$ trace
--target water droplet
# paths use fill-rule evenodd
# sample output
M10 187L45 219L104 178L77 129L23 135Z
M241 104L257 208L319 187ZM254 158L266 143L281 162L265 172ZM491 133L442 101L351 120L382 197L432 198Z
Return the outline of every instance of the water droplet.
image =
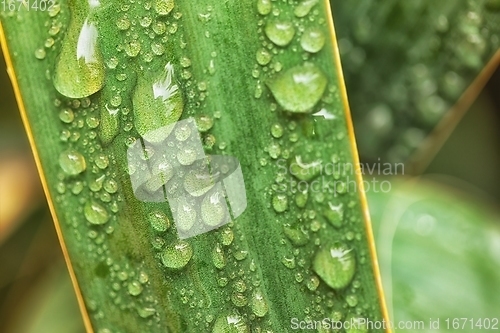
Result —
M288 207L288 200L285 194L276 194L278 195L274 195L272 199L272 205L275 211L279 213L284 212Z
M209 116L205 115L201 115L196 117L196 124L199 131L203 133L209 131L213 126L213 119Z
M212 227L216 227L225 221L227 207L224 196L218 191L211 194L207 194L204 198L201 205L201 215L204 223Z
M262 15L266 15L270 13L272 8L271 0L257 0L257 9L258 13Z
M190 165L196 160L197 155L195 150L190 148L186 148L188 149L183 149L178 152L177 155L177 159L180 164L185 166Z
M292 258L287 257L283 257L282 262L284 266L290 269L291 269L295 268L296 264L295 261L295 257L290 257Z
M99 137L101 141L105 146L109 145L117 135L119 130L119 126L118 113L119 109L115 109L111 108L107 104L101 108L100 115L100 126L98 131Z
M272 57L271 53L267 50L263 48L262 48L257 51L256 58L257 62L261 65L264 66L266 65L271 61Z
M59 112L59 118L62 122L67 123L71 123L74 119L74 113L71 109L67 108L64 109Z
M226 261L223 250L220 245L221 244L217 243L216 246L212 252L212 260L216 268L221 269L225 267L227 262Z
M95 162L98 168L103 169L107 168L109 164L109 160L107 156L105 154L101 153L97 155L95 159Z
M246 296L244 294L237 292L233 292L231 295L231 300L234 305L238 307L242 307L247 305L248 304L248 300Z
M237 314L229 314L231 315L226 315L218 317L213 326L212 333L250 333L249 327L242 317Z
M134 114L135 126L140 135L150 142L159 142L164 140L170 133L167 126L177 121L181 115L184 107L184 102L174 77L174 69L172 64L168 63L159 77L147 72L138 77L137 85L133 95Z
M351 281L355 272L355 258L351 248L349 251L346 246L340 244L336 244L331 247L322 247L316 254L313 263L313 269L327 285L334 289L341 289L347 286Z
M178 269L185 267L192 257L193 253L192 247L187 242L180 240L175 243L175 244L167 246L163 253L161 258L163 263L167 268Z
M308 193L307 191L303 191L303 192L298 191L295 196L295 202L298 208L303 208L306 206L308 198Z
M285 236L289 239L294 246L302 246L307 244L309 240L309 239L308 235L301 230L285 226L284 228L284 232Z
M121 30L125 30L129 29L130 25L130 22L126 16L124 16L120 18L116 21L116 26Z
M133 40L131 41L126 43L124 48L126 53L129 57L136 57L139 53L141 49L141 43L137 40Z
M154 211L156 212L152 212L148 215L148 219L150 224L155 231L160 232L165 232L170 226L170 221L166 215L166 214L160 211Z
M343 220L343 204L340 204L336 206L334 205L330 202L328 202L329 206L329 208L324 211L324 214L327 219L333 226L338 228L342 226Z
M185 198L181 198L178 202L177 209L177 217L176 224L177 228L181 231L186 231L190 230L193 226L196 220L197 216L196 210L189 204Z
M174 6L174 0L155 0L154 4L154 8L158 15L164 16L167 15L173 10Z
M310 10L318 3L318 0L304 0L298 4L294 11L295 16L300 17L298 18L304 17L309 14Z
M321 29L317 28L308 28L303 33L301 38L300 43L303 49L308 52L313 53L319 52L323 47L325 43L325 37Z
M296 66L282 73L275 78L267 82L267 84L278 103L287 111L302 113L312 111L312 109L319 101L323 94L327 84L327 79L321 70L316 65L309 63Z
M266 301L262 292L258 289L257 289L253 292L252 296L251 305L252 312L258 317L264 317L267 313L269 309Z
M356 296L351 294L346 296L346 302L350 307L354 307L358 304L358 300Z
M234 235L231 229L227 228L222 231L220 235L221 241L224 246L228 246L232 244L234 237Z
M142 292L143 288L141 284L137 281L133 281L129 283L128 284L128 291L130 295L134 296L138 296Z
M247 255L248 255L248 251L240 250L233 252L233 256L236 260L241 261L245 259L246 259Z
M86 219L92 224L97 225L101 225L106 223L109 219L109 215L105 208L94 200L90 200L85 204L84 209L84 214Z
M208 192L215 184L208 170L200 169L202 170L192 170L188 172L184 178L184 189L191 195L197 197L201 196Z
M137 309L138 313L141 318L148 318L152 316L156 313L156 310L153 308L147 307L143 307L145 308L139 308Z
M85 171L86 167L86 162L84 156L78 152L74 150L68 150L61 153L59 157L59 164L63 171L68 175L77 175Z
M81 2L77 2L71 8L71 20L69 24L68 30L62 43L61 51L58 57L55 68L53 82L55 87L58 92L67 97L74 98L81 98L89 96L100 90L104 84L105 68L102 56L97 42L98 38L98 31L96 23L92 19L92 15L87 16L88 12L92 13L86 0Z
M320 282L318 278L318 277L313 275L308 279L306 284L307 288L311 291L315 291L318 287Z
M283 128L280 124L276 123L271 126L271 135L275 138L281 138L283 134Z
M35 57L40 60L44 59L46 55L46 52L44 48L39 48L35 50Z
M295 34L295 29L291 22L279 21L269 21L266 25L264 29L267 37L275 44L279 46L285 46L289 44L292 40Z

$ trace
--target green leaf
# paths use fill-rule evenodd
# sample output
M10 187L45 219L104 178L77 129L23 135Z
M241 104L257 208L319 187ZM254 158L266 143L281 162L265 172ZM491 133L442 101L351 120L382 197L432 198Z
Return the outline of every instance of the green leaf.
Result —
M359 317L382 320L384 309L372 252L373 245L365 214L364 199L357 190L359 174L343 167L356 165L357 157L353 140L327 2L307 1L295 4L261 1L202 2L160 1L153 3L92 2L77 5L62 0L45 13L24 10L0 14L6 37L2 45L10 57L9 63L28 133L32 141L55 222L74 275L87 329L99 332L285 332L292 329L292 320L318 320L332 316L340 320ZM341 215L325 220L332 208L343 207ZM277 18L282 24L266 29ZM104 70L103 84L96 80ZM305 78L313 85L304 85L300 78Z

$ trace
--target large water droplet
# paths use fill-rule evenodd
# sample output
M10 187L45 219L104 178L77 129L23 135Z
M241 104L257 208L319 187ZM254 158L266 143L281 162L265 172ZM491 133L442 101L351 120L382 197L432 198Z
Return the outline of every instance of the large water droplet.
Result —
M252 312L258 317L263 317L267 314L268 310L268 306L263 294L259 289L257 289L253 292L252 296L251 305Z
M56 90L63 95L72 98L81 98L89 96L100 90L104 84L105 67L101 53L97 42L98 36L98 31L97 26L92 16L95 5L88 6L87 1L74 1L75 6L71 6L71 20L56 63L53 81Z
M231 314L229 315L221 316L217 318L213 327L212 333L250 333L250 330L247 324L242 317L236 314Z
M351 249L348 250L347 247L341 244L336 244L331 247L322 247L316 254L313 263L313 269L327 285L334 289L341 289L347 286L351 281L354 275L356 261Z
M101 225L106 223L109 219L109 215L105 208L94 200L90 200L85 204L84 209L84 215L87 220L92 224L97 225Z
M323 47L325 43L325 37L323 33L320 28L308 28L303 33L301 38L300 43L303 49L308 52L313 53L319 52Z
M167 268L178 269L185 267L192 257L193 253L192 247L187 242L180 240L174 244L167 246L163 253L161 258L163 263Z
M150 142L159 142L164 140L170 133L172 126L168 126L178 120L182 113L184 105L182 96L174 77L174 69L172 64L168 63L159 78L152 73L145 73L139 76L133 98L135 121L136 128L140 135Z
M276 77L267 82L267 84L278 103L287 111L300 113L311 112L313 107L318 103L324 92L327 84L327 78L319 68L315 65L310 63L296 66L280 74Z
M269 21L266 25L264 30L267 37L275 44L279 46L285 46L289 44L292 40L295 34L295 28L291 22L279 21Z
M66 174L71 175L77 175L85 171L86 167L86 162L84 156L78 152L74 150L68 150L61 153L59 157L59 164L62 169Z

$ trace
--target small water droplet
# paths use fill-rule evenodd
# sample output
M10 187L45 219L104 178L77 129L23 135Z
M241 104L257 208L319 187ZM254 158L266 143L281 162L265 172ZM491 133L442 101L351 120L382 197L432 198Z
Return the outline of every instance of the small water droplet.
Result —
M280 124L276 123L271 126L271 135L275 138L281 138L283 134L283 128Z
M155 0L154 4L154 8L158 15L164 16L167 15L173 10L174 6L174 0Z
M207 194L204 198L201 205L201 216L204 223L212 227L216 227L225 221L227 207L224 196L218 191L211 194Z
M304 0L298 4L294 11L295 16L299 17L299 18L307 16L312 8L313 7L318 3L318 0Z
M271 61L272 57L271 53L267 50L263 48L262 48L257 51L256 58L257 62L261 65L264 66L266 65Z
M252 296L251 305L252 312L258 317L264 317L267 313L269 309L266 301L262 292L258 289L257 289L253 292Z
M328 202L329 206L330 207L324 210L324 214L327 219L333 226L338 228L342 226L343 222L343 204L335 205L334 205L330 202Z
M94 200L88 200L84 207L84 214L86 219L92 224L97 225L101 225L106 223L109 219L109 215L105 208Z
M86 162L84 156L78 152L74 150L68 150L61 153L59 157L59 164L63 171L68 175L77 175L85 171L86 167Z
M306 284L307 288L311 291L315 291L318 287L320 282L317 276L313 275L308 279Z
M129 57L136 57L139 53L141 50L141 43L137 40L133 40L131 41L126 43L124 48L126 53Z
M221 269L225 267L227 262L226 261L223 250L218 242L212 252L212 260L216 268Z
M250 333L249 327L242 317L237 314L231 314L218 317L215 322L211 333Z
M67 108L64 109L59 112L59 118L62 122L67 123L71 123L74 119L74 113L71 109Z
M210 116L204 115L200 115L196 117L196 123L197 127L200 132L204 133L210 130L213 126L213 120Z
M248 300L246 296L244 294L237 292L233 292L231 295L231 300L234 305L238 307L242 307L247 305L248 304Z
M156 313L156 310L154 308L148 307L142 307L137 309L138 313L141 318L148 318L152 316Z
M137 296L142 293L143 288L141 284L137 281L133 281L129 283L127 287L129 294L133 296Z
M292 40L295 34L295 28L291 22L281 21L269 21L266 25L264 30L268 38L275 44L282 47L288 45Z
M270 80L267 84L276 100L285 110L299 113L310 112L314 106L318 103L324 92L327 84L327 78L317 66L311 63L304 63L306 64L296 66L282 73L276 77Z
M284 228L284 232L285 236L289 239L294 246L302 246L307 244L309 240L309 239L308 235L301 230L285 226Z
M224 246L228 246L231 245L234 239L234 235L231 229L227 228L222 231L220 235L221 241Z
M257 9L258 13L262 15L266 15L270 13L272 8L271 0L257 0Z
M39 48L35 50L35 57L40 60L44 59L46 55L46 52L44 48Z
M320 51L323 47L325 43L325 37L321 29L317 28L309 28L304 31L301 37L300 43L303 49L308 52L312 53L316 53Z
M278 195L274 195L272 199L272 205L275 211L279 213L284 212L288 207L288 200L285 194L276 194Z
M291 269L295 268L296 264L295 261L295 257L283 257L282 262L284 266L290 269Z
M163 253L161 258L163 263L167 268L178 269L185 267L192 257L193 251L191 245L184 241L180 240L175 243L171 245L167 246Z
M351 249L348 250L346 246L337 243L333 246L320 248L316 254L313 263L313 269L327 285L334 289L341 289L346 287L351 281L354 275L356 261Z
M155 231L160 232L164 232L169 229L170 225L170 221L166 215L166 214L160 211L154 211L156 212L152 212L148 215L148 219L150 224Z

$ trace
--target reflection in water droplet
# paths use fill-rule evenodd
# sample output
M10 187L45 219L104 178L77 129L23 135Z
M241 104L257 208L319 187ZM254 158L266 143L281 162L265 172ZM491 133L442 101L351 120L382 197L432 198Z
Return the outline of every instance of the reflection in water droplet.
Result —
M267 37L275 44L279 46L285 46L289 44L293 38L295 34L295 28L291 22L275 21L269 21L266 25L264 30Z
M312 109L318 102L324 93L327 83L327 79L321 70L316 65L309 63L296 66L282 73L267 83L273 95L279 104L287 111L302 113L312 111Z
M187 242L183 241L178 241L171 245L167 246L163 253L161 258L163 263L167 268L178 269L185 267L192 257L193 253L192 247Z
M68 150L61 153L59 157L59 164L63 171L68 175L77 175L85 171L86 167L86 162L84 156L78 152L74 150Z
M134 114L135 126L140 135L149 142L159 142L165 139L170 134L171 128L166 126L177 121L182 113L184 105L183 99L174 77L174 69L172 64L168 63L159 77L150 72L146 72L139 76L137 81L137 85L133 95Z
M313 269L327 285L334 289L341 289L346 287L351 281L354 275L356 261L351 249L348 250L346 246L340 244L336 244L331 247L322 247L316 254L313 263Z

